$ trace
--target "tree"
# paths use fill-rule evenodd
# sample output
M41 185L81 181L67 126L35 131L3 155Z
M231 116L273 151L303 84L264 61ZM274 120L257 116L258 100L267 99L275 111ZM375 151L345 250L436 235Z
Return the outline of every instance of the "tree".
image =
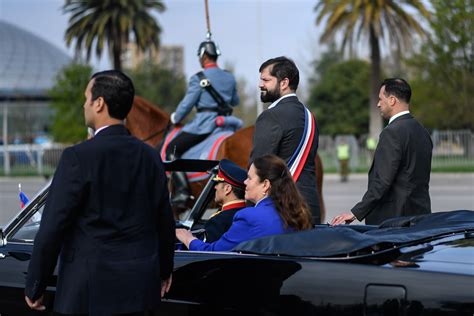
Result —
M336 60L328 61L324 56L330 57L335 55L326 53L320 61L316 64L316 68L322 70L319 74L320 79L312 85L309 98L307 103L314 113L320 128L320 133L332 135L343 134L354 134L358 135L365 134L368 129L368 113L365 111L368 100L368 87L366 83L369 78L369 71L370 67L367 62L359 60L352 60L340 62Z
M427 128L450 129L474 129L474 37L474 2L470 0L455 0L451 1L433 1L434 15L431 25L432 33L431 39L423 46L420 52L407 61L413 73L412 88L413 88L412 107L413 112L419 117Z
M149 100L160 107L161 109L169 112L173 112L178 104L184 96L186 91L186 81L183 75L150 62L144 62L135 69L128 72L135 86L136 94L141 96Z
M350 48L354 47L361 37L365 36L368 40L370 51L371 68L370 75L370 100L369 104L370 122L369 130L372 137L378 138L382 127L382 120L377 106L379 87L381 80L381 59L380 46L385 38L390 39L390 44L395 45L401 49L410 47L410 42L415 32L421 36L425 35L425 31L417 20L406 11L403 7L410 6L426 18L430 18L430 14L423 4L421 0L400 1L382 0L377 1L371 0L320 0L315 7L317 15L316 24L326 19L326 25L320 40L324 42L334 39L338 33L342 31L342 51L348 43Z
M115 70L122 70L121 57L124 48L130 41L130 34L133 33L134 41L138 49L144 51L151 47L158 49L159 45L159 36L161 29L154 17L150 15L149 11L155 9L159 12L163 12L165 8L164 4L159 0L66 0L63 10L66 13L70 13L69 25L65 33L66 42L69 47L74 39L75 41L76 50L79 51L86 48L86 60L90 59L92 49L95 46L96 55L100 57L106 41L109 50L110 56L112 56Z
M57 76L55 86L48 92L52 99L51 107L54 112L52 121L51 132L56 142L71 143L75 143L86 139L87 133L87 129L84 121L83 106L85 98L84 91L92 75L92 67L78 64L74 64L64 67Z

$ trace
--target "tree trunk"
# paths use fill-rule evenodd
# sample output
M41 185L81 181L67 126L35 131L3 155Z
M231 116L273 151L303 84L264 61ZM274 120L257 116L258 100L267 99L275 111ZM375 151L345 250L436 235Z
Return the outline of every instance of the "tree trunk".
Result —
M121 40L115 40L113 46L113 55L114 69L117 70L122 70L121 56L122 50Z
M369 135L377 140L382 130L382 118L379 110L377 106L378 100L379 88L381 81L381 66L380 49L378 40L372 25L370 28L370 37L371 59L370 87L369 122Z

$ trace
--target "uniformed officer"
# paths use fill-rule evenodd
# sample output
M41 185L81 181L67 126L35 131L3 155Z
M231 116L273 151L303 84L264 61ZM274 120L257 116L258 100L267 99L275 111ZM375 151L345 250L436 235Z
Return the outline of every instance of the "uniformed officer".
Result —
M231 161L224 158L219 164L218 174L212 179L216 183L215 188L215 202L222 206L217 212L212 215L205 225L207 236L206 242L213 242L217 240L229 229L232 224L235 213L246 206L244 198L245 194L245 186L244 182L247 177L247 172Z
M173 124L180 123L196 106L197 112L193 120L184 126L181 133L171 142L167 148L167 159L172 160L178 158L190 148L207 138L213 131L216 127L216 119L218 115L218 104L208 91L203 88L200 83L202 79L198 72L190 78L189 85L186 95L179 104L176 110L171 116L171 121ZM230 72L220 69L217 64L217 60L220 53L219 49L215 43L209 39L200 44L197 54L202 68L203 68L202 74L209 80L212 86L227 104L235 107L240 101L237 91L235 78ZM171 204L179 208L184 208L190 196L189 190L185 173L176 172L171 175L175 185L175 194Z

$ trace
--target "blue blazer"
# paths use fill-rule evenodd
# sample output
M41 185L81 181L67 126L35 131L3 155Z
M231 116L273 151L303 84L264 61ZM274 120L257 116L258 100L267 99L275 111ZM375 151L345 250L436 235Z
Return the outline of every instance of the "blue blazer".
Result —
M266 198L258 203L255 207L247 207L237 212L234 217L232 225L228 231L218 240L212 243L206 243L200 240L193 240L190 244L189 249L201 251L229 251L242 242L270 235L282 234L293 230L290 228L284 229L284 222L274 206L273 202L270 198Z

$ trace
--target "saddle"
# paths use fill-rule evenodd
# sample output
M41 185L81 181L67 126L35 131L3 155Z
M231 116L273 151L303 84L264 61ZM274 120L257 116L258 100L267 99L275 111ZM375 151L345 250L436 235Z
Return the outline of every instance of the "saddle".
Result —
M234 116L227 116L225 117L218 117L217 122L218 127L203 141L187 150L181 157L184 159L193 159L216 160L218 150L225 139L234 134L234 132L242 127L242 120ZM181 132L182 126L178 127L174 127L165 137L160 152L161 159L166 162L166 150L171 141ZM206 172L187 172L186 174L189 182L191 183L207 179L211 175Z

